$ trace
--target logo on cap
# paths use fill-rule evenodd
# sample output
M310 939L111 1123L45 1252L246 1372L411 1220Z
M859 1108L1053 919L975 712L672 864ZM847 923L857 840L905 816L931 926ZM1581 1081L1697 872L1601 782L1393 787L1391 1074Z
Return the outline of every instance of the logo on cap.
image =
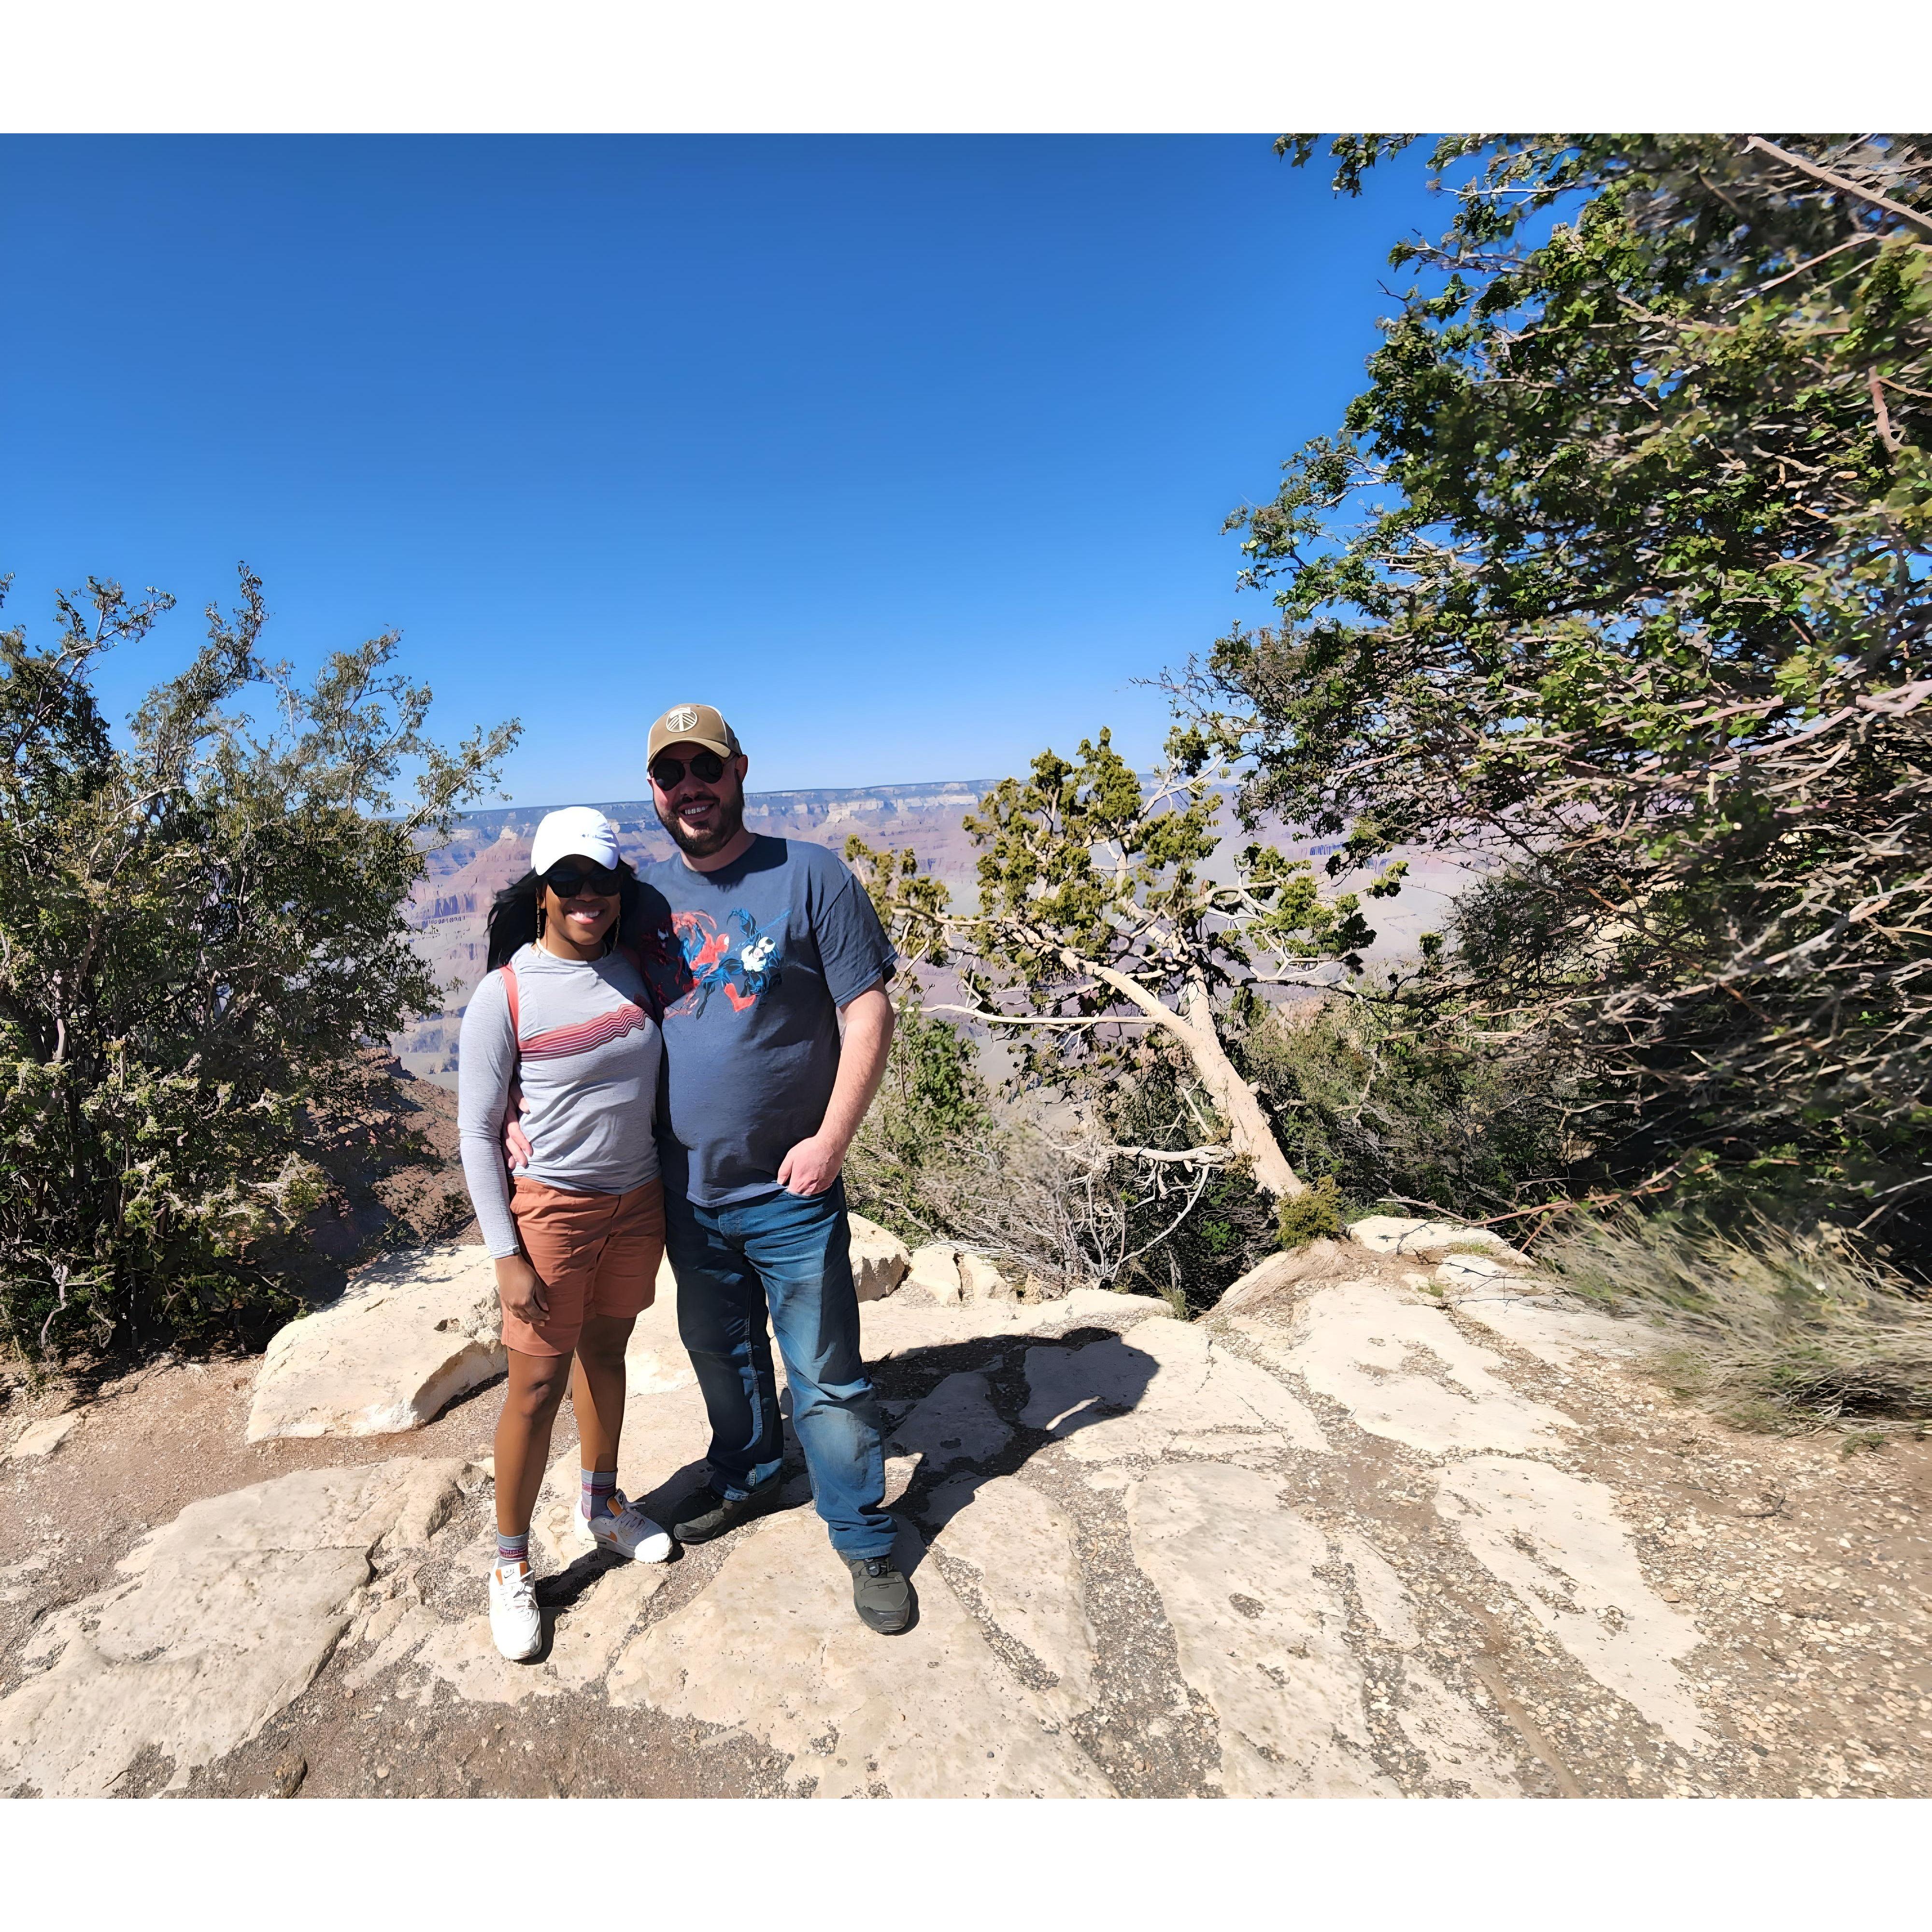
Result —
M698 722L698 712L695 707L686 706L676 708L667 713L664 722L666 727L672 730L686 730L695 727Z

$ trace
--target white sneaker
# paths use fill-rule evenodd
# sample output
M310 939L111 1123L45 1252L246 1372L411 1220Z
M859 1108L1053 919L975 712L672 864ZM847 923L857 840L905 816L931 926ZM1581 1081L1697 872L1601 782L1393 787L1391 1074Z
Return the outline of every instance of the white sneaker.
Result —
M579 1540L631 1560L650 1564L667 1562L673 1550L672 1538L665 1530L616 1491L613 1493L610 1510L587 1522L579 1510L575 1517Z
M542 1620L536 1600L533 1573L526 1568L506 1572L493 1564L489 1579L489 1613L492 1636L500 1652L509 1660L524 1661L534 1656L542 1646Z

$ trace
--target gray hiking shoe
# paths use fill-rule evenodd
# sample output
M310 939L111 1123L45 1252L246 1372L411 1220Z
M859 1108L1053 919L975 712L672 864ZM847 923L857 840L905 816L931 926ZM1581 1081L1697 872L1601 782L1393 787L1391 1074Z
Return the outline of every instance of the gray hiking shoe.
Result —
M910 1620L914 1599L908 1580L890 1556L846 1559L853 1578L854 1605L862 1621L872 1630L889 1635L902 1631Z
M688 1495L675 1507L669 1526L672 1537L682 1544L695 1544L710 1540L743 1522L769 1512L779 1503L784 1480L781 1474L740 1499L726 1498L707 1484Z

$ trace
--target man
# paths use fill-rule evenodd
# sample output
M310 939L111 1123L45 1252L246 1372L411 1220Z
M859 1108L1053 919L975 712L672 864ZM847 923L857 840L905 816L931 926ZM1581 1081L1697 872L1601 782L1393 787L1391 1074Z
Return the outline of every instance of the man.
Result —
M677 1282L679 1331L698 1376L712 1430L707 1482L670 1514L671 1533L683 1543L706 1541L778 1503L783 1446L766 1316L787 1371L794 1428L833 1547L850 1568L857 1614L874 1631L904 1630L913 1610L910 1583L891 1558L896 1525L884 1509L882 1422L862 1358L842 1162L884 1072L893 1023L886 985L896 958L866 894L837 856L821 846L752 834L742 822L747 758L730 725L712 706L675 705L650 728L646 759L656 812L678 849L669 860L640 868L644 900L630 931L663 1002L664 1053L658 1124L670 1260Z

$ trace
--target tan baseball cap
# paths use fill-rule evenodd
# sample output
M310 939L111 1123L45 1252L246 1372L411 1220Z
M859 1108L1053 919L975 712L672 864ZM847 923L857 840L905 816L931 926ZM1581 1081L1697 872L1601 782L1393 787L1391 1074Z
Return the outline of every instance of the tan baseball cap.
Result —
M672 706L652 724L649 734L646 759L647 767L665 746L681 742L701 745L726 758L742 755L742 748L734 732L718 709L705 704L681 704Z

